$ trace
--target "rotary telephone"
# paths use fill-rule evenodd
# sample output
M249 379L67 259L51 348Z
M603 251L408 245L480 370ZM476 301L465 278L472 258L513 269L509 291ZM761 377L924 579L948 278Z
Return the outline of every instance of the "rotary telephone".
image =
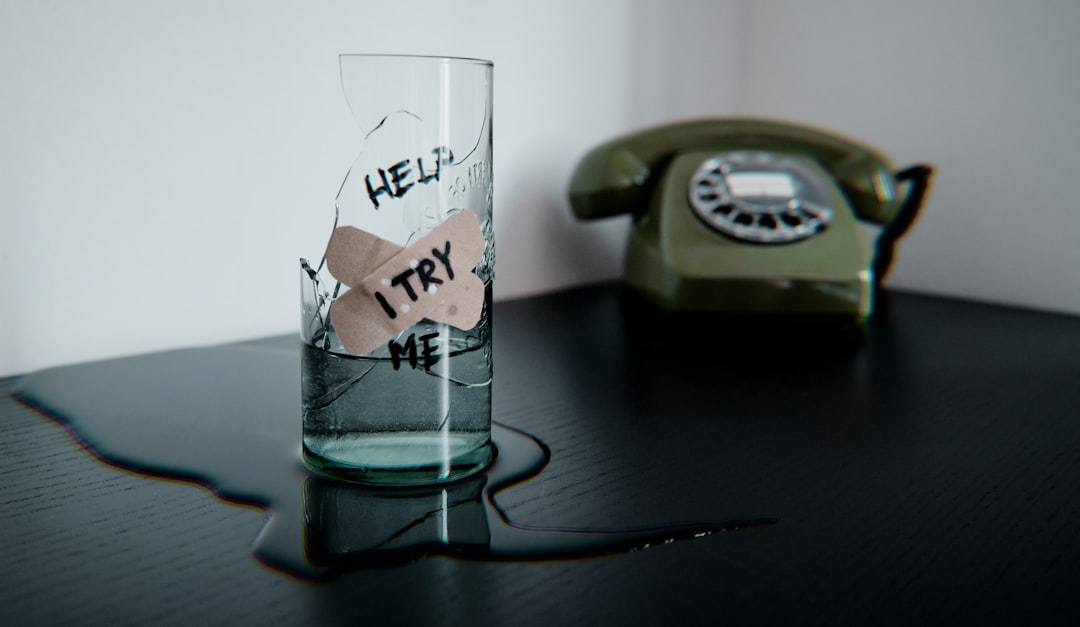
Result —
M895 173L886 158L869 148L818 130L781 122L750 119L718 119L677 123L634 133L594 148L577 165L568 192L575 216L588 220L630 213L634 221L626 258L626 281L632 289L662 309L676 311L845 315L863 319L872 311L873 293L890 266L895 242L910 228L921 206L932 170L921 164ZM873 247L857 219L884 226Z

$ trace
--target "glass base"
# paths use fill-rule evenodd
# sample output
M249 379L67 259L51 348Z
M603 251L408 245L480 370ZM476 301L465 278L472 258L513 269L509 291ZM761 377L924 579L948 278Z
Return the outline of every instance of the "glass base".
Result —
M452 482L475 474L487 468L494 459L496 452L490 439L479 447L456 452L454 442L431 436L421 438L414 434L381 434L344 439L304 442L302 459L306 467L321 475L347 482L368 485L397 486L417 486Z

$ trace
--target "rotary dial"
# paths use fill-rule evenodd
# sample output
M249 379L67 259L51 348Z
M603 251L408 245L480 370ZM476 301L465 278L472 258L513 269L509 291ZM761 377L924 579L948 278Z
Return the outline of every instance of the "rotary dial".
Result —
M732 151L718 154L706 159L692 175L689 186L689 202L697 217L712 229L735 239L762 244L784 244L806 239L823 231L831 222L834 212L828 201L828 187L821 179L820 174L800 159L766 151Z

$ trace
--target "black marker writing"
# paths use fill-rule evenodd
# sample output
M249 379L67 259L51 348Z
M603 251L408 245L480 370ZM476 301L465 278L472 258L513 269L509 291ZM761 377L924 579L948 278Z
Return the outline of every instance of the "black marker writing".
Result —
M450 280L454 280L454 274L449 260L450 250L450 242L446 240L444 247L444 251L442 252L435 248L432 249L432 254L442 263L445 268L447 275Z
M401 286L406 292L411 301L415 302L418 297L408 279L415 272L411 267L393 278L390 283L391 286Z
M380 206L379 197L385 194L389 197L398 198L403 196L418 183L426 184L433 180L439 182L443 166L451 165L454 161L454 156L451 149L444 146L433 148L431 153L434 158L434 171L429 173L425 169L422 156L416 158L416 167L417 177L414 181L410 178L414 171L411 165L412 159L404 159L384 169L377 168L378 179L374 185L370 174L365 176L365 184L369 198L377 210Z
M451 242L446 240L441 251L437 248L432 248L431 252L441 265L445 272L446 279L436 276L439 266L433 259L425 257L412 262L408 268L389 279L383 279L383 285L394 288L401 288L410 302L417 302L420 296L415 285L410 280L414 274L419 281L419 287L422 292L434 294L445 281L453 281L455 276L450 258L451 248ZM391 298L376 290L373 295L389 318L394 320L397 316L397 312L390 302L396 293L400 297L398 292L387 292Z
M390 183L386 176L386 171L379 169L378 172L383 184L378 187L373 187L370 174L364 178L369 198L373 203L376 209L379 207L378 196L385 194L391 194L390 189Z
M418 262L416 269L417 274L421 282L421 289L426 292L431 286L444 283L442 279L432 276L436 266L435 262L428 258L424 258ZM452 273L448 273L448 279L453 279Z
M408 189L416 183L410 182L404 185L401 184L412 171L408 168L409 160L403 160L391 166L388 170L391 175L391 180L394 184L395 188L394 193L395 198L403 196Z
M427 371L442 359L438 354L438 345L432 344L431 340L438 337L439 333L429 333L419 337L422 349L418 350L415 334L410 334L403 345L393 340L388 341L388 346L394 370L399 370L403 355L407 360L410 367L415 370L420 365Z
M376 291L374 295L376 299L391 320L397 317L397 313L389 304L384 296L380 292Z

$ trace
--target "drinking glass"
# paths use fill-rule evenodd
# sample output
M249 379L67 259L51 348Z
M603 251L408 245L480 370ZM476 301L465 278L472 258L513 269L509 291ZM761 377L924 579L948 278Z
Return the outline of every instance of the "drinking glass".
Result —
M413 485L450 481L477 473L490 463L495 453L490 438L492 365L491 321L494 239L492 224L492 62L474 59L418 56L341 55L340 64L343 92L360 131L359 155L347 173L336 198L334 219L326 251L317 264L301 258L303 462L322 475L364 484Z

